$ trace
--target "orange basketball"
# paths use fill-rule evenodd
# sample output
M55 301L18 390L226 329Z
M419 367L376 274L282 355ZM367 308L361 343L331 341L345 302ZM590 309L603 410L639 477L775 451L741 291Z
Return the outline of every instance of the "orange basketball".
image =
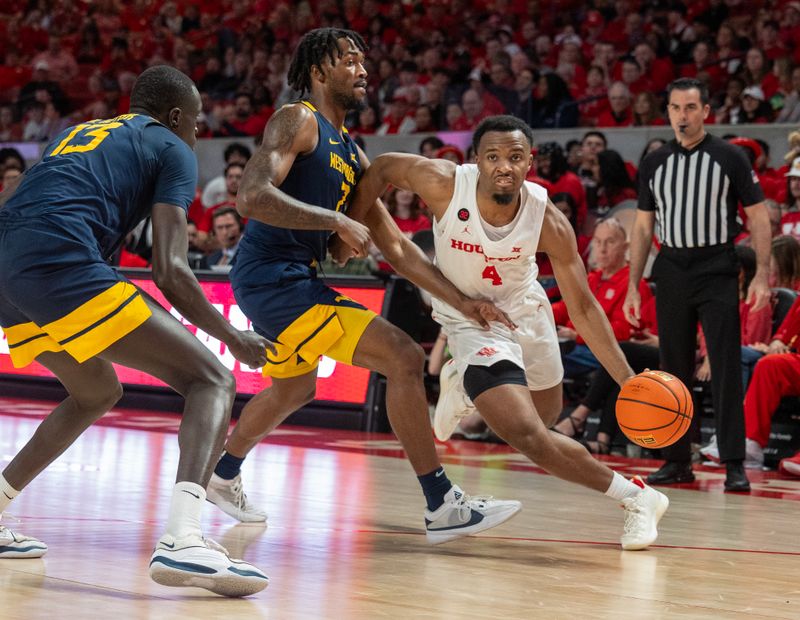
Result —
M616 403L616 416L620 428L631 441L645 448L661 448L672 444L682 437L690 426L693 413L693 405L691 393L678 378L668 373L656 370L643 372L630 379L621 390Z

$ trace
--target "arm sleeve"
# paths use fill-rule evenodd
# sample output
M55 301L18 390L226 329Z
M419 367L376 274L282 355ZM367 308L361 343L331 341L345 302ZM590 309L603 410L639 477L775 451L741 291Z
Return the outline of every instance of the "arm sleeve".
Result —
M732 178L738 198L742 205L747 207L754 205L763 201L764 197L763 190L754 171L752 169L748 160L741 149L734 147L734 151L731 162Z
M198 179L197 162L196 157L189 147L182 142L177 142L170 141L165 144L159 155L158 166L158 174L154 189L153 204L161 203L179 206L187 212L194 199Z

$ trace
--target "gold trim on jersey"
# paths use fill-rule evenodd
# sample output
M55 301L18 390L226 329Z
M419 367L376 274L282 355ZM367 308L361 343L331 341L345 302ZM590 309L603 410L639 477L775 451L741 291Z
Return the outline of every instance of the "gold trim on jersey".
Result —
M134 330L150 317L152 313L136 287L127 282L118 282L63 317L41 327L31 322L4 328L13 365L18 368L28 365L43 351L66 351L80 363L93 357Z
M298 317L280 334L275 343L277 354L273 355L268 351L263 373L264 377L288 378L303 375L312 371L318 366L320 356L325 355L337 361L350 365L357 346L367 326L378 315L369 309L317 304Z

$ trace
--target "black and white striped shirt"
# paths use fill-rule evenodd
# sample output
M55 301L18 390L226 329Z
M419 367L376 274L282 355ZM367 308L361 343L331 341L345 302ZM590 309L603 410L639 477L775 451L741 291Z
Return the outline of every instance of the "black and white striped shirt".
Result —
M738 204L748 207L763 201L763 193L749 162L742 149L708 133L703 140L690 150L685 149L674 139L645 158L640 169L639 196L638 209L655 212L658 236L663 245L675 248L691 248L717 245L732 241L740 231L737 215Z

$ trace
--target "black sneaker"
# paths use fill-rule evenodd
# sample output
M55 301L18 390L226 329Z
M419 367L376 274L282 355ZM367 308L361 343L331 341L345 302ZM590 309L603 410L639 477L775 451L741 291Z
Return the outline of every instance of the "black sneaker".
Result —
M690 483L695 481L695 477L693 473L691 463L676 462L668 461L661 466L661 468L647 477L647 483L653 485L661 485L685 483Z
M726 478L724 487L726 492L738 492L747 493L751 491L750 483L746 475L742 461L728 461L726 464Z

